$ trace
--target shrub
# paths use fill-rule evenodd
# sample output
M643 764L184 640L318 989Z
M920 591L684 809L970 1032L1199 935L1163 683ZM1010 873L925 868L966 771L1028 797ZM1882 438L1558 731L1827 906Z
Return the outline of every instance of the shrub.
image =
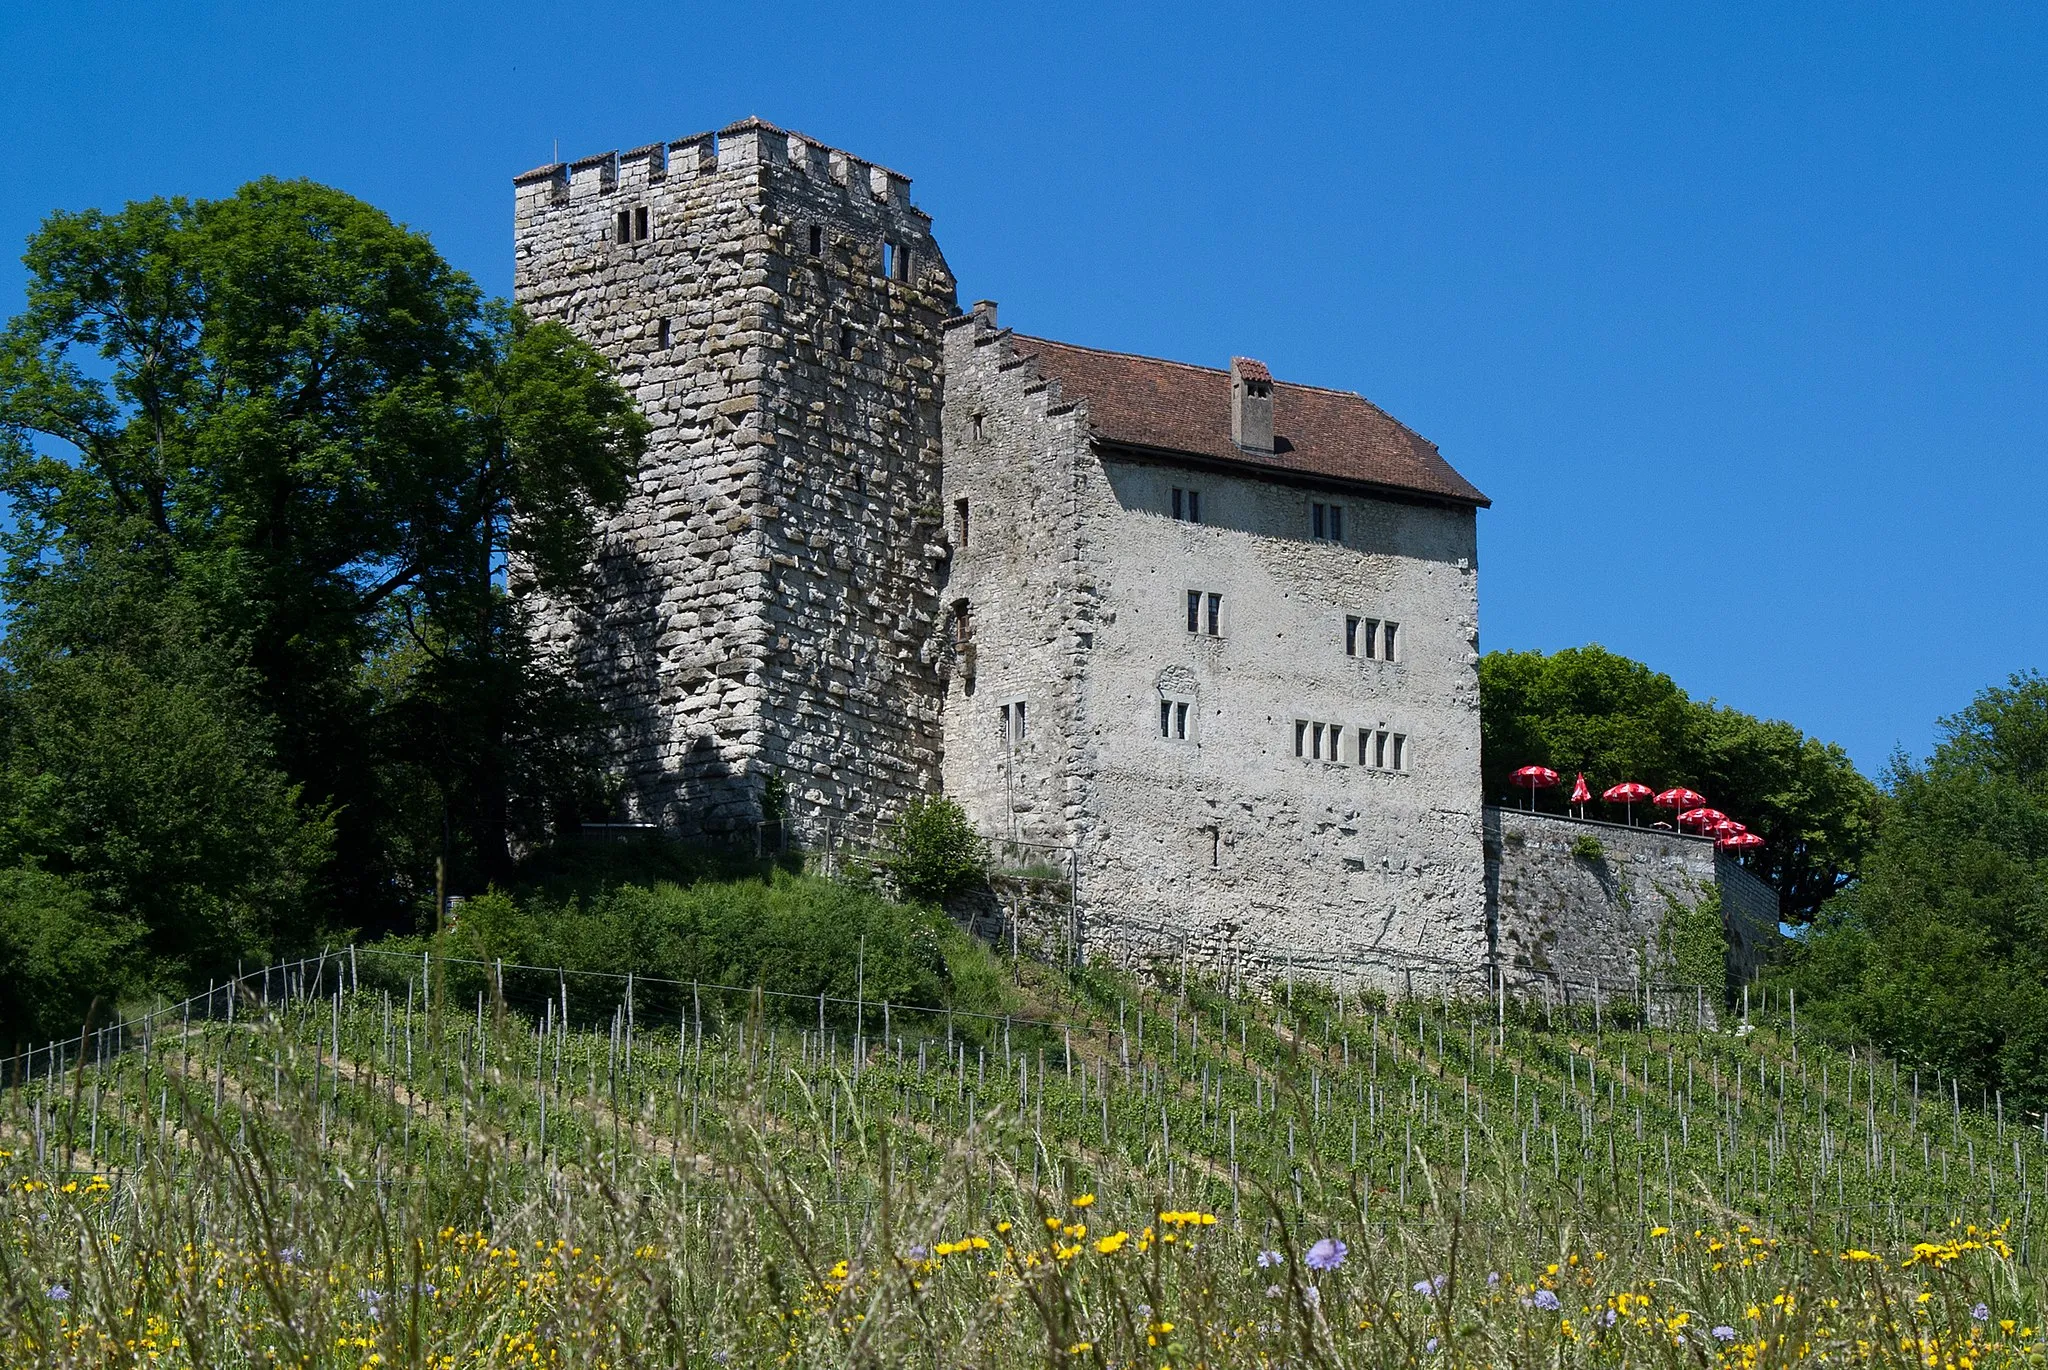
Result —
M1598 838L1590 834L1581 834L1572 841L1570 851L1575 859L1591 864L1599 864L1605 861L1606 854L1603 845Z
M1682 984L1706 986L1718 1003L1725 998L1727 987L1727 945L1720 892L1717 886L1707 885L1695 906L1689 908L1666 892L1667 915L1660 933L1660 942L1675 981Z
M947 797L927 797L914 801L890 829L889 849L880 862L905 897L940 904L985 882L988 874L984 847L959 805Z
M98 913L86 893L57 876L34 868L0 869L0 963L7 971L0 979L0 1040L9 1043L76 1036L97 997L103 1000L123 988L120 962L139 939L139 926ZM104 1002L99 1017L103 1024L114 1016L111 1004Z

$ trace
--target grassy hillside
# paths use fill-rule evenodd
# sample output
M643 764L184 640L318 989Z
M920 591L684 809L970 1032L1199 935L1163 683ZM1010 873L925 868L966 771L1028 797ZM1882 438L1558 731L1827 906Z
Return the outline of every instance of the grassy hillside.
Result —
M1542 1006L1343 1000L1298 989L1267 1002L1091 972L1082 977L955 952L955 970L1009 999L1009 1017L362 953L248 978L228 1023L225 994L137 1030L101 1034L54 1077L47 1052L0 1106L9 1229L3 1266L7 1363L220 1365L1229 1364L2043 1363L2042 1132L1886 1064L1795 1041L1776 1021L1717 1031L1630 1027Z

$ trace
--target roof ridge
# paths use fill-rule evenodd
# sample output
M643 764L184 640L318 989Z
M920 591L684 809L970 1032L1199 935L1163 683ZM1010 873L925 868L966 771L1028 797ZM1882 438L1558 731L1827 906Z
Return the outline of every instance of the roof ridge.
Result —
M1196 363L1142 353L1104 348L1016 332L1015 336L1020 342L1041 343L1102 356L1127 358L1202 372L1226 378L1230 375L1227 368L1206 366ZM1359 391L1288 380L1275 376L1274 384L1301 390L1308 390L1360 400L1391 419L1391 415Z

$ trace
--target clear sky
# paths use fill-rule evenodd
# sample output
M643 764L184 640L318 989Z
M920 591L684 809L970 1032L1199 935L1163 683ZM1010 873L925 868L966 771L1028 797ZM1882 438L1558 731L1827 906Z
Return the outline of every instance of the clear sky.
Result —
M2044 663L2048 304L2048 10L2038 6L1418 5L698 5L45 3L0 4L0 312L20 306L19 243L45 213L167 193L214 197L262 173L316 178L360 195L421 230L495 293L510 290L510 177L544 162L708 130L753 113L908 173L967 299L999 299L1005 324L1078 342L1219 365L1252 354L1282 378L1359 390L1432 439L1496 504L1481 517L1483 645L1547 650L1595 641L1668 671L1688 690L1843 743L1873 773L1896 747L1925 752L1937 717L2013 671Z

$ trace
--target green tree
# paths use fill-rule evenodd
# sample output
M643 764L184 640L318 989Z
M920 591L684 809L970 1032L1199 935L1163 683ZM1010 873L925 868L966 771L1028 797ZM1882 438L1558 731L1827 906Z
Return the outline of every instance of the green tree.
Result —
M1547 655L1535 652L1489 653L1480 663L1483 781L1488 799L1512 802L1522 798L1508 777L1523 764L1545 764L1568 776L1583 771L1596 791L1623 780L1695 789L1766 839L1750 858L1753 869L1779 892L1783 917L1796 924L1812 919L1826 900L1851 881L1870 839L1878 791L1839 747L1806 736L1790 723L1764 720L1688 696L1667 676L1595 645ZM1559 803L1554 794L1537 802Z
M112 999L131 982L121 965L138 932L131 922L107 917L88 894L46 870L0 868L0 962L7 970L0 978L0 1039L11 1052L26 1044L75 1036L99 999L111 1017Z
M2002 1089L2014 1100L2048 1104L2048 678L2031 671L1979 694L1967 709L1942 721L1939 745L1923 764L1895 758L1877 836L1856 885L1831 903L1780 979L1799 992L1802 1022L1878 1043L1910 1063L1942 1070L1975 1089Z
M970 889L988 877L983 845L960 806L948 797L924 797L913 801L891 827L887 849L881 862L906 898L939 904Z
M300 936L326 921L397 922L432 876L430 854L446 842L487 873L507 868L510 848L572 783L508 761L575 714L573 682L534 665L506 585L512 566L531 585L561 591L586 573L598 512L618 506L644 444L645 423L595 354L565 331L490 303L422 237L346 194L315 184L262 179L219 201L150 200L113 213L54 214L29 241L27 307L0 336L0 489L16 511L3 584L13 610L7 646L21 712L40 713L50 662L129 649L101 633L100 606L121 603L125 633L154 604L180 605L176 634L211 659L180 686L232 704L221 724L248 733L248 766L272 768L303 821L331 824L331 850L296 913ZM277 836L272 808L256 807L240 839L259 846ZM232 823L231 790L184 801L218 800ZM539 751L581 765L581 747Z

